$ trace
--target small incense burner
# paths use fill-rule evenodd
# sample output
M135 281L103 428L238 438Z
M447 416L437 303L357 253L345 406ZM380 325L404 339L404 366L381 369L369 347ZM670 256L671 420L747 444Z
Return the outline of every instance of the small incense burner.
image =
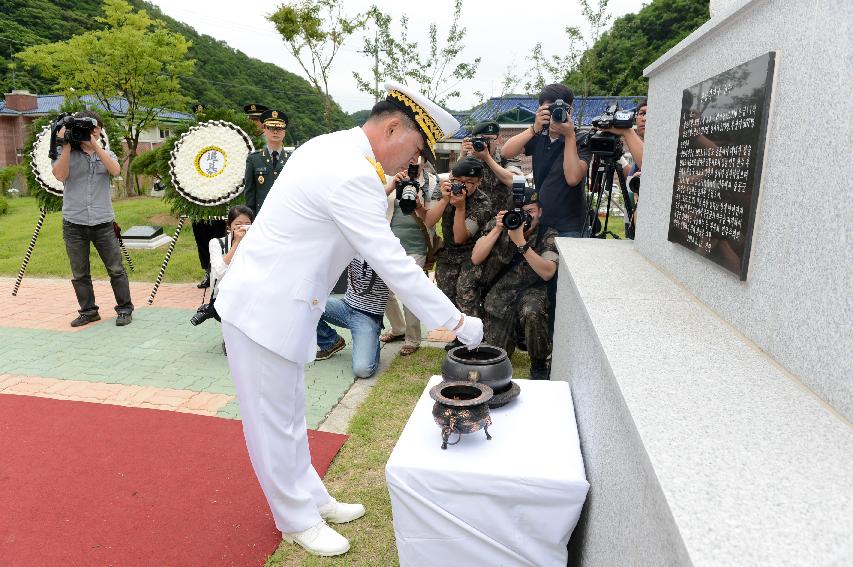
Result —
M441 449L446 449L448 445L455 445L460 441L462 435L476 432L483 429L487 439L491 441L491 436L488 432L488 428L492 423L489 411L488 401L493 397L493 390L488 385L477 383L477 373L471 371L468 381L442 382L430 389L430 395L435 401L432 412L433 417L441 429L442 441ZM449 442L450 437L454 433L458 434L455 441Z

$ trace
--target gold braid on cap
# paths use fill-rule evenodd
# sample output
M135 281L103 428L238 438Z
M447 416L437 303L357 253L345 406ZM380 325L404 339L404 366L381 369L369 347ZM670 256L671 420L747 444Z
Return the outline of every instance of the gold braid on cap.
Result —
M441 129L430 115L417 103L405 94L397 90L390 90L388 96L398 100L413 112L415 121L420 127L426 138L431 150L435 147L436 141L442 139L444 135Z

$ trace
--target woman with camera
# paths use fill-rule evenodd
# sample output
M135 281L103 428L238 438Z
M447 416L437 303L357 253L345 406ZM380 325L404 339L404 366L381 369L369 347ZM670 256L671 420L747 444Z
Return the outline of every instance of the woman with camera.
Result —
M254 212L248 207L244 205L237 205L230 209L227 217L226 228L226 236L222 238L215 238L210 240L209 245L211 272L211 279L213 283L213 290L211 296L211 302L215 299L219 283L226 273L233 257L237 250L240 243L254 220Z

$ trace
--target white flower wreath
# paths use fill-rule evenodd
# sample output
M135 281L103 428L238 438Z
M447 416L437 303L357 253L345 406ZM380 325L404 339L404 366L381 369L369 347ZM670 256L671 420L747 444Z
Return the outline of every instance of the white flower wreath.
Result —
M57 179L52 173L53 163L49 155L52 122L43 127L42 131L35 137L31 154L31 166L36 182L47 192L62 198L64 189L64 184ZM106 132L102 127L101 132L101 145L109 152L109 142Z
M223 121L209 121L194 126L181 136L174 146L169 164L172 182L179 194L190 202L205 206L215 206L229 201L240 194L244 188L245 163L249 154L254 148L251 140L245 132L234 124Z

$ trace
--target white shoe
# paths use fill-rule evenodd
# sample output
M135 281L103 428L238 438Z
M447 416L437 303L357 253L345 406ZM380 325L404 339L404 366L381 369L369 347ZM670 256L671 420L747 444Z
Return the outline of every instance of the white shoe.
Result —
M330 502L319 508L319 512L322 518L327 521L333 523L346 523L362 517L365 513L365 507L361 504L354 504L340 503L333 498Z
M319 556L334 556L346 553L350 547L349 541L329 526L323 520L311 528L301 532L287 533L282 533L284 541L291 543L296 543L302 547L311 554Z

